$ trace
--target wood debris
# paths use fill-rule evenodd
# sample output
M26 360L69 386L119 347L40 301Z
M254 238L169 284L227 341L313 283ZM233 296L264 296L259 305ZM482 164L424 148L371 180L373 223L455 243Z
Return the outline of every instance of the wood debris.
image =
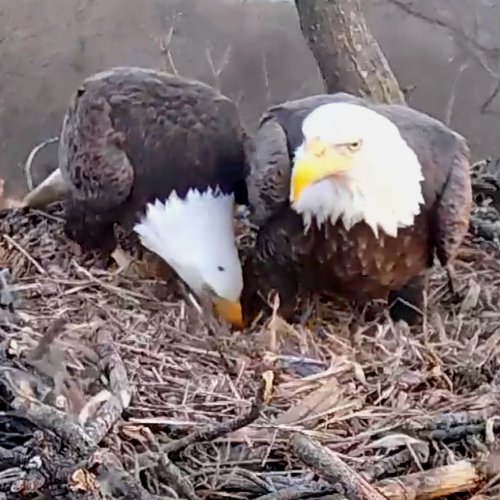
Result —
M445 269L436 268L430 283L423 325L412 329L388 321L382 304L372 304L369 319L355 314L348 305L319 299L311 308L305 324L288 325L276 317L265 315L245 332L231 332L197 310L171 276L164 281L116 271L116 264L87 259L63 234L61 207L56 205L46 211L11 209L0 211L0 268L8 271L0 285L1 300L9 305L0 309L0 491L9 500L31 492L50 494L54 498L181 498L216 500L223 498L289 500L303 498L414 498L499 498L500 492L494 458L499 443L500 339L500 231L485 232L483 223L500 228L496 199L498 185L483 173L475 176L476 202L472 227L455 266L455 284L461 298L457 304L450 295ZM238 238L244 254L255 235L243 216L238 219ZM136 258L144 256L138 244L120 237L121 247ZM320 450L317 462L302 453L312 442Z

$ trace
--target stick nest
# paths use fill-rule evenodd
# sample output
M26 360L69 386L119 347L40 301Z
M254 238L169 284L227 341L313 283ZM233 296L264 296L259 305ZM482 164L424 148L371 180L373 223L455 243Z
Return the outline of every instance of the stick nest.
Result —
M232 332L195 310L174 280L144 279L79 262L78 250L62 233L62 211L57 205L45 212L10 209L0 213L0 435L0 492L7 498L51 492L57 498L225 498L309 498L355 490L336 485L300 455L299 437L309 439L333 452L358 479L374 485L385 478L406 476L466 460L479 465L495 451L500 389L499 355L500 349L500 253L495 242L494 196L486 190L495 183L481 171L477 166L481 196L474 209L472 227L456 264L461 301L453 302L448 295L445 272L437 268L431 280L423 326L412 329L390 322L382 305L372 305L365 317L355 316L346 304L319 300L309 308L302 324L288 325L271 311L245 332ZM498 497L500 489L484 475L474 485L475 498ZM240 220L240 241L243 252L251 240L249 225ZM486 220L489 229L488 242L480 227ZM471 498L471 492L449 498Z

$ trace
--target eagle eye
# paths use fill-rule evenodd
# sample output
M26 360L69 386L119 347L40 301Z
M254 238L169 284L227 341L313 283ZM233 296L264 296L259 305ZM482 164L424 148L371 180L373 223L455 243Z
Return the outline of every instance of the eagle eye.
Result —
M354 152L358 151L361 147L362 145L362 141L360 140L353 142L347 144L347 148L348 148L350 152Z

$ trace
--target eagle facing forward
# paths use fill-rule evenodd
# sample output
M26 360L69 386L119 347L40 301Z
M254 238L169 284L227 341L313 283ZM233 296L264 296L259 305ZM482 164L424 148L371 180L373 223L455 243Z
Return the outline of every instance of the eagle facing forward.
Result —
M66 230L70 237L87 250L98 249L105 253L112 252L116 246L113 224L118 223L135 231L140 237L142 244L167 262L196 294L208 291L221 315L236 325L241 321L240 293L243 285L241 266L236 246L233 225L234 203L247 204L245 146L247 138L234 103L216 90L203 83L156 71L129 67L120 67L96 74L86 79L74 95L65 115L59 145L59 169L25 198L25 206L40 206L64 197L66 206Z
M436 255L442 265L448 265L455 256L468 228L472 199L468 148L464 139L439 121L405 106L372 104L362 99L344 93L315 96L274 106L262 117L250 163L251 171L248 181L248 192L254 220L259 227L255 251L245 264L243 308L248 311L255 310L257 292L274 289L280 293L281 314L288 318L292 314L299 285L312 292L333 292L357 302L387 297L392 304L391 317L413 323L418 317L411 311L422 306L426 277Z

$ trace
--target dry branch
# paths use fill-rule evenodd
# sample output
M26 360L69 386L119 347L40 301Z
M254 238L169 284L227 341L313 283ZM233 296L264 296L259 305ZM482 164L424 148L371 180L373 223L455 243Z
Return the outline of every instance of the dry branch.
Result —
M363 477L372 482L381 478L389 476L395 476L402 467L412 463L415 461L415 452L408 449L403 449L403 450L387 457L381 458L376 461L362 472ZM428 457L424 457L424 460L420 455L418 458L421 463L425 463Z
M499 408L494 396L485 400L483 409L464 412L444 412L425 419L419 419L407 422L403 427L403 430L416 435L420 438L428 441L439 440L443 440L456 441L468 435L484 432L487 420L494 417L498 414Z
M59 137L54 137L44 141L36 146L29 154L24 166L24 170L28 189L29 191L33 190L34 186L32 175L32 165L35 158L38 153L39 152L48 145L55 143L59 141Z
M228 46L224 52L220 60L218 65L215 64L211 48L209 47L206 48L206 57L208 65L212 75L214 87L221 91L221 77L226 67L229 63L232 55L232 47Z
M415 7L419 3L415 2L407 2L400 0L388 0L388 2L407 14L432 26L441 28L447 31L452 37L458 47L465 50L467 54L466 60L460 68L456 77L458 80L468 64L472 59L479 64L494 81L491 89L481 106L481 113L497 115L498 113L489 108L500 92L500 74L499 70L500 58L500 47L489 46L480 42L476 37L470 34L463 28L454 24L446 19L439 17L434 9L433 13L429 14ZM450 98L448 109L453 105ZM455 79L454 86L459 82ZM456 90L452 89L452 96Z
M159 477L163 479L165 483L175 490L176 493L187 500L200 500L196 494L193 486L191 483L181 471L170 459L167 454L162 454L160 460L157 470Z
M171 49L172 44L176 26L178 20L178 16L177 14L173 16L172 22L167 34L165 36L161 36L159 42L159 47L164 59L163 62L163 71L169 71L175 75L179 75Z
M110 491L120 491L120 497L149 500L153 498L123 470L118 459L110 453L95 451L99 444L120 417L123 410L130 403L131 391L123 362L108 332L101 328L97 335L98 339L96 350L101 370L107 373L113 393L92 415L87 411L87 416L81 426L74 417L39 400L27 381L30 374L18 370L17 385L11 383L14 395L11 405L24 418L41 430L41 437L36 439L34 445L19 447L10 452L0 453L0 464L16 462L20 467L6 475L9 471L3 471L3 480L10 483L10 490L24 493L37 492L51 484L66 483L71 490L89 492L100 489L91 469L97 467L107 478L101 478ZM51 322L35 348L29 352L25 361L28 366L35 366L50 355L51 346L64 327L66 320L60 318ZM50 450L50 452L40 452L46 459L33 462L32 449ZM64 444L63 452L56 451L61 447L53 444L59 440Z
M293 452L302 462L310 467L331 484L339 487L341 492L345 494L349 499L356 500L384 500L384 496L382 495L363 478L347 465L333 452L322 446L317 442L300 434L294 434L290 440L290 445Z
M500 473L500 457L495 454L490 455L487 460L477 465L467 460L463 460L454 464L426 471L381 481L372 486L342 461L335 453L309 438L299 434L294 434L290 441L291 449L303 462L314 470L337 490L337 488L350 499L376 499L405 500L409 498L416 500L431 500L437 498L442 498L452 494L474 491ZM319 488L312 488L312 492L317 492Z
M349 500L344 496L337 493L332 493L331 489L311 486L302 485L293 486L279 490L279 491L270 493L259 497L255 500L299 500L313 498L328 495L328 500Z
M266 401L265 397L268 391L268 386L266 378L264 376L262 381L249 411L245 414L235 418L229 421L220 423L205 429L201 429L190 434L183 438L173 441L162 448L162 452L166 454L178 453L194 443L213 441L249 425L257 419Z
M157 497L147 492L129 473L124 470L122 465L115 455L105 451L98 451L93 456L90 466L97 471L102 485L107 492L117 498L135 500L154 500L160 498L170 500L165 496Z
M22 409L24 414L41 429L45 429L50 431L61 438L64 442L80 456L88 456L96 445L95 441L85 432L83 428L69 418L67 414L56 409L51 406L44 404L36 400L27 400Z
M446 497L449 495L464 492L471 492L478 488L484 481L484 476L480 469L470 462L465 460L452 465L442 467L428 471L412 474L410 475L382 481L377 485L377 489L383 494L385 498L392 500L403 500L410 498L417 500L429 500Z
M131 397L131 388L128 382L127 375L123 362L113 343L111 336L106 330L102 329L98 332L98 341L96 346L96 350L99 356L101 369L108 374L111 392L109 399L102 406L84 428L87 434L96 444L100 443L120 417L124 409L126 409L130 403Z

